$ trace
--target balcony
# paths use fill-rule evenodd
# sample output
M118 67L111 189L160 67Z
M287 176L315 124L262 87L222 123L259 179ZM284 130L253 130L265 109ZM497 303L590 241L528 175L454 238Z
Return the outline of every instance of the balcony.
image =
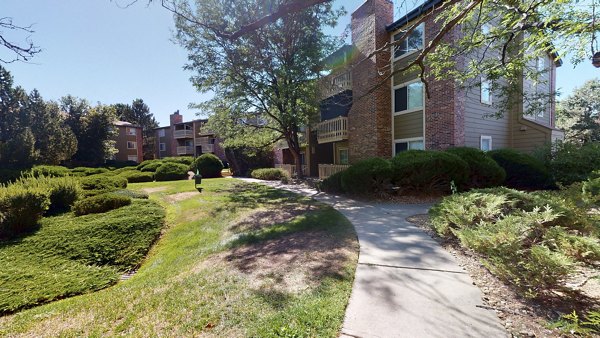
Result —
M194 155L194 147L190 146L178 146L177 149L177 155Z
M337 173L345 170L349 168L351 166L349 165L345 165L325 164L319 164L318 166L319 178L321 179L325 179L330 176Z
M175 139L185 139L194 138L194 134L193 130L175 130L174 135Z
M211 142L209 137L196 137L195 140L195 145L198 146L202 146L208 144L212 143Z
M348 121L347 117L338 117L333 119L324 121L317 125L317 134L318 144L340 141L348 139Z
M343 92L347 90L352 90L352 72L348 69L343 72L331 74L323 78L320 83L320 92L323 99L330 97Z

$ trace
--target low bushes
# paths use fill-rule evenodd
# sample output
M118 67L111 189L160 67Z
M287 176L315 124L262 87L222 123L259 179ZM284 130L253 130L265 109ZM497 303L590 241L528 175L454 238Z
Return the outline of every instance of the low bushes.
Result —
M597 262L600 258L600 244L597 237L597 228L589 219L584 211L579 209L575 204L549 193L527 193L505 188L478 190L448 197L430 211L433 226L437 233L446 238L457 238L462 245L482 255L486 266L500 278L517 286L524 295L534 297L549 290L559 288L568 276L574 272L574 265Z
M144 172L155 172L158 167L164 163L160 160L146 160L137 166L137 170Z
M564 185L569 185L573 183L586 180L593 171L600 168L600 143L589 143L581 146L570 143L557 143L552 151L550 165L550 170L556 181Z
M482 150L467 147L449 148L447 152L455 155L469 164L469 177L465 186L466 189L479 188L487 188L501 186L506 177L506 173L504 169L497 164L492 158L488 156Z
M224 168L223 164L220 159L216 156L212 154L203 154L197 158L191 166L191 170L195 172L197 170L199 171L203 178L214 178L221 177L221 172Z
M341 181L342 177L344 171L341 171L330 176L325 179L320 183L319 188L321 190L328 193L335 193L333 194L343 193L342 185Z
M42 177L36 178L31 176L20 180L16 183L26 187L35 187L43 189L48 189L49 193L50 204L47 213L52 214L69 211L71 207L82 195L82 190L79 181L73 177Z
M73 206L73 210L75 214L79 216L96 213L102 213L122 207L131 204L132 200L131 198L123 194L105 193L83 199L77 202Z
M50 206L50 190L46 187L38 185L25 185L21 183L17 183L6 186L0 186L0 237L12 237L21 233L28 232L35 229L39 220Z
M541 161L529 155L510 149L501 149L487 152L506 172L506 176L505 185L510 188L530 190L546 189L552 187L550 174Z
M80 178L81 185L85 196L91 196L100 194L120 189L123 189L127 187L127 179L118 175L109 175L101 174L99 175L94 175Z
M189 168L187 165L170 162L166 162L159 167L156 171L155 176L156 181L165 181L182 180L188 178L188 174Z
M600 204L600 171L595 171L587 181L582 184L582 190L583 198L586 202L594 204Z
M119 190L112 192L114 194L121 195L129 197L133 199L147 199L150 197L147 193L139 191L134 191L125 189L123 190Z
M341 186L344 191L351 194L368 194L384 192L390 184L392 173L390 162L384 159L378 158L371 158L359 162L346 169L341 175Z
M41 165L39 166L35 166L28 172L35 177L45 176L46 177L59 177L70 176L71 172L68 168L60 166Z
M261 169L256 169L251 172L251 177L257 179L274 181L289 178L288 172L280 168L263 168Z
M75 176L89 176L98 174L102 174L110 172L108 169L104 168L97 168L82 167L78 167L71 169L71 171Z
M190 156L181 156L179 157L167 157L162 159L162 162L170 162L188 165L189 166L191 166L194 161L194 158Z
M127 179L128 183L133 183L150 182L154 181L154 173L150 172L143 172L135 170L131 170L127 171L124 171L119 174L120 177L123 177Z
M470 171L467 163L459 157L450 153L438 151L433 151L411 150L399 154L394 157L391 162L391 166L394 184L398 185L403 193L407 192L421 194L425 193L430 194L449 193L452 189L452 182L457 187L463 187L468 181Z

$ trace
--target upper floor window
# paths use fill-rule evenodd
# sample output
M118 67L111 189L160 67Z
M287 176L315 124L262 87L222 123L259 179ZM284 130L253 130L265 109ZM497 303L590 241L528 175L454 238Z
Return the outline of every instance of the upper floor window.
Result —
M545 118L546 114L546 103L544 99L543 98L539 98L538 101L538 106L539 104L538 110L539 108L537 115L538 118Z
M164 143L159 143L159 151L166 151L166 144Z
M165 137L165 129L159 129L158 132L158 136L161 137Z
M136 129L134 128L127 128L127 135L131 135L135 136L136 134Z
M492 104L492 86L491 81L486 79L482 77L480 86L481 102L482 103L490 105Z
M128 141L127 144L127 149L137 149L137 144L136 142Z
M424 25L423 23L418 26L409 34L407 38L396 44L394 48L394 59L400 58L405 55L409 54L412 52L422 49L424 44ZM394 35L394 40L395 42L405 35L405 32L401 32Z
M423 83L419 81L403 85L399 87L394 89L394 114L408 113L414 111L423 110L424 101L424 96L423 92L424 90Z

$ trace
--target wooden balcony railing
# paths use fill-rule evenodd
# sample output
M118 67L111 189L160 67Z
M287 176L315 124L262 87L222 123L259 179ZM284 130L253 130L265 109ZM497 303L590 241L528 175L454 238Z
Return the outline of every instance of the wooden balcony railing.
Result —
M178 146L177 149L177 155L194 155L194 147L190 146Z
M195 140L195 145L197 146L201 146L206 144L210 144L210 138L208 137L196 137Z
M352 74L350 70L345 70L344 72L331 74L323 78L320 83L320 94L323 99L333 96L347 90L352 90Z
M174 137L177 139L188 138L194 138L194 134L193 130L176 130L174 133Z
M297 173L296 166L292 164L277 164L276 163L275 168L280 168L286 171L290 174L291 178L292 177L298 176L295 174ZM305 176L308 174L308 166L306 165L302 165L302 171Z
M338 141L344 140L348 139L348 121L347 117L338 117L333 119L324 121L318 124L317 129L317 138L319 144Z
M349 165L344 165L324 164L320 164L318 165L319 177L320 179L324 179L332 175L347 169L351 166Z

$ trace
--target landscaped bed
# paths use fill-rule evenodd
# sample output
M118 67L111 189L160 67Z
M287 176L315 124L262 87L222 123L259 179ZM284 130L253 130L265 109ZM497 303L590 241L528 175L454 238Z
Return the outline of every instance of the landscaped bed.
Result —
M194 185L186 181L133 184L128 187L149 192L151 200L158 201L167 209L167 228L137 273L127 280L105 290L59 301L0 318L0 335L57 336L121 335L148 336L158 335L185 336L285 336L289 337L322 336L334 337L338 335L350 293L357 259L358 245L352 226L343 216L333 209L296 195L262 186L245 184L233 179L203 180L204 192L194 194Z

